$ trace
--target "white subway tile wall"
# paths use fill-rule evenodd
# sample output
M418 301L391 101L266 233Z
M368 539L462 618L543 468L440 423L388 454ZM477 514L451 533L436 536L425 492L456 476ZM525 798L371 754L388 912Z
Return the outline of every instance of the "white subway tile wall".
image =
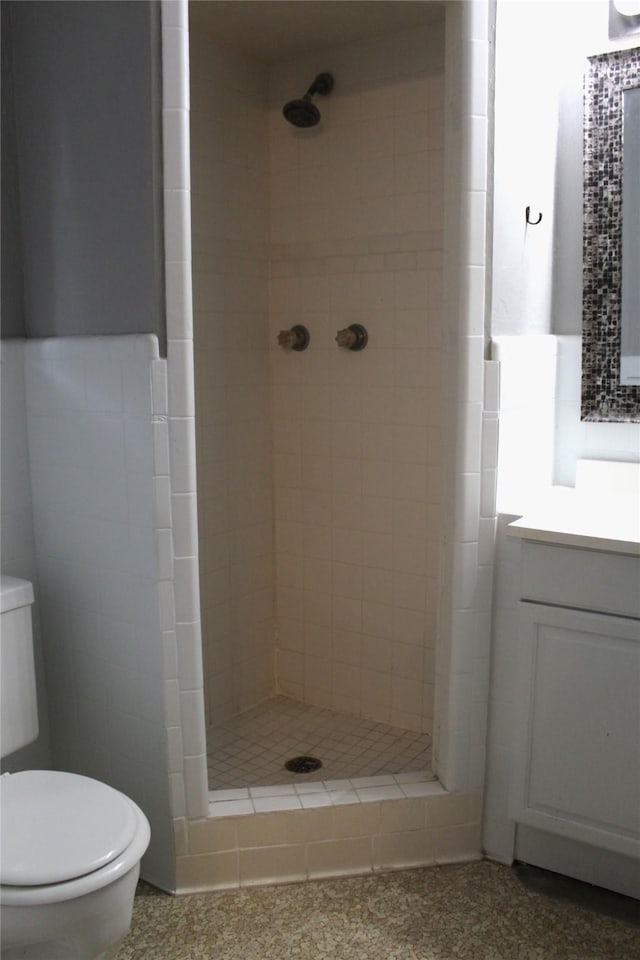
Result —
M162 375L166 365L158 366L156 337L150 336L31 339L24 344L27 417L37 566L35 587L42 623L54 767L77 772L111 783L141 805L151 822L154 840L145 859L145 874L166 886L174 882L173 846L167 778L167 756L163 685L160 633L167 642L174 627L171 609L163 614L157 584L163 575L170 579L173 558L170 528L157 528L154 507L154 400L163 395ZM173 738L170 765L175 764L179 740Z

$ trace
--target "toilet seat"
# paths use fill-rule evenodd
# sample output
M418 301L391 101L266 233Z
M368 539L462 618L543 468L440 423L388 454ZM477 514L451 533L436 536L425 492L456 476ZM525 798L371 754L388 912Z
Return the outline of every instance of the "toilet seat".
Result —
M100 870L118 858L132 843L138 826L133 805L125 796L107 785L86 777L54 771L26 771L0 777L2 797L1 835L2 839L2 859L0 867L0 882L3 887L31 887L65 883L81 878Z
M89 873L64 882L38 885L15 885L2 882L0 886L0 904L4 907L16 907L25 908L42 906L48 904L57 904L89 895L115 884L133 871L139 873L140 861L149 845L150 837L150 829L148 821L141 809L131 800L123 794L118 794L131 809L135 822L134 837L127 848L104 866ZM3 788L6 775L0 778ZM76 775L62 774L66 777Z

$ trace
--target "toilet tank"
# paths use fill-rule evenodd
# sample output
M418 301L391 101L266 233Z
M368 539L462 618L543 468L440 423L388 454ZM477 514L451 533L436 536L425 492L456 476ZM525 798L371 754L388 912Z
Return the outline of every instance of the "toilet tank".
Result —
M32 584L27 581L2 575L0 579L0 756L4 757L36 739L38 734L38 723L31 611L34 596Z

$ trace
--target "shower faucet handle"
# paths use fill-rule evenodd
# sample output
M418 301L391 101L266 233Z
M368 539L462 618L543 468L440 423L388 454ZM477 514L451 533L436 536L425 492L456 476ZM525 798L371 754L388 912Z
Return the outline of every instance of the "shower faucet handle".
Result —
M349 327L338 331L335 340L340 347L351 349L357 340L355 334Z
M364 326L355 323L346 328L338 331L335 340L340 347L346 348L352 351L359 351L364 349L368 342L368 333Z
M306 327L302 325L295 325L288 330L283 330L278 333L277 338L278 345L284 349L289 349L299 352L304 350L308 347L310 340L310 334Z

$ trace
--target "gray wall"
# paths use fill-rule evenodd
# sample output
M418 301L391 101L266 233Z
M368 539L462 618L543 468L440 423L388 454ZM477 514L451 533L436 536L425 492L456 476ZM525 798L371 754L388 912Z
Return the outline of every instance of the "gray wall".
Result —
M23 283L19 217L17 151L16 146L10 35L8 3L1 3L1 67L1 177L2 185L1 208L1 244L2 336L7 337L24 337L26 331L24 314Z
M3 216L3 277L12 276L2 303L5 334L36 337L153 332L163 338L160 178L160 104L158 94L159 11L156 2L10 2L3 23L3 44L11 60L17 172L11 161L12 130L8 129L8 177L3 179L3 209L9 209L6 238ZM24 319L21 324L19 270L24 274ZM6 125L10 128L12 111L8 108ZM19 195L19 218L13 213ZM15 251L21 250L21 266Z

